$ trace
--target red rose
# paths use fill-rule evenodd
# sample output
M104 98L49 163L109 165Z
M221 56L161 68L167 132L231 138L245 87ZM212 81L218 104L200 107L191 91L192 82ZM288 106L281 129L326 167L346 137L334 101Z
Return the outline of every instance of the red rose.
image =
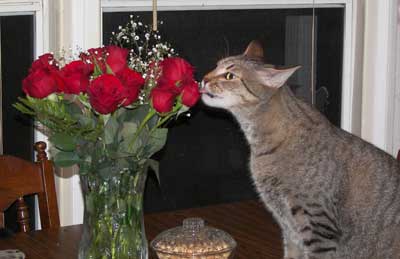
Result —
M173 86L175 92L179 94L182 90L182 85L183 85L193 80L193 73L194 69L188 62L181 58L177 57L168 58L160 62L160 67L162 71L161 77L159 78L158 83L165 86L166 85Z
M194 106L196 104L200 97L200 93L199 91L198 84L194 81L193 81L188 84L183 86L182 94L181 95L182 99L182 103L187 106L190 107Z
M178 87L174 84L171 82L167 82L163 81L165 82L158 82L157 84L157 88L172 92L177 95L178 95L182 92L183 88L182 87Z
M63 74L68 75L74 74L77 73L84 74L82 75L88 76L92 73L90 65L87 64L80 60L75 60L77 61L73 61L63 67L62 70Z
M124 87L123 100L122 104L123 106L127 106L134 102L138 97L141 88L144 84L145 82L141 74L128 68L126 68L120 72L118 77L122 83Z
M59 89L60 92L63 92L67 94L74 94L79 95L80 92L84 93L86 92L89 85L89 79L88 77L81 74L76 73L63 78L64 86L62 89Z
M126 49L111 45L113 46L107 46L106 50L108 54L106 61L107 64L111 69L115 75L117 75L123 70L127 67L127 57L129 53L130 52Z
M45 69L49 71L58 70L57 63L52 54L48 53L41 55L38 59L33 62L29 71L31 73L37 71L35 70L40 70Z
M89 64L85 64L83 61L77 60L79 61L74 61L68 64L62 68L61 73L63 79L64 85L62 89L59 89L59 91L69 94L78 94L81 92L86 92L87 88L89 85L89 77L91 72L91 68Z
M57 70L58 71L51 71L50 73L54 80L55 80L57 87L57 92L63 92L63 91L65 88L65 84L63 79L61 75L61 71Z
M175 101L176 95L174 92L163 89L157 87L152 89L151 96L152 104L154 108L157 112L164 113L171 111Z
M106 53L106 48L104 47L100 47L96 48L91 48L86 51L93 57L96 57L98 59L102 59Z
M84 63L89 64L89 66L92 73L94 69L94 65L97 64L102 72L103 73L107 72L106 71L106 69L104 61L104 57L106 53L106 51L104 47L100 48L94 48L88 49L86 53L82 53L80 54L80 58Z
M87 50L87 52L84 52L80 53L80 59L86 63L94 63L94 59L95 60L100 63L104 61L104 57L106 52L104 47L100 47L102 48L92 48Z
M22 85L23 85L22 89L27 95L32 97L41 99L46 97L51 94L57 91L57 81L52 74L52 72L50 72L45 69L36 69L31 73L23 80Z
M109 74L105 74L98 77L92 81L88 89L89 99L92 106L96 111L102 114L106 114L114 112L118 107L121 101L122 95L124 88L122 84L118 78Z

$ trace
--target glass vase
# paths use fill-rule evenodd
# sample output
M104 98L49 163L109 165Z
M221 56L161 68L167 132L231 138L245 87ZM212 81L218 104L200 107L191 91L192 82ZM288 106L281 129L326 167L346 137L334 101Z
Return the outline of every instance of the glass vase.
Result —
M80 243L79 250L79 259L148 259L148 245L145 233L143 214L143 196L146 178L146 172L143 168L137 167L133 169L117 167L113 166L113 161L109 161L101 164L106 166L96 166L86 174L80 176L84 202L84 213L83 232Z

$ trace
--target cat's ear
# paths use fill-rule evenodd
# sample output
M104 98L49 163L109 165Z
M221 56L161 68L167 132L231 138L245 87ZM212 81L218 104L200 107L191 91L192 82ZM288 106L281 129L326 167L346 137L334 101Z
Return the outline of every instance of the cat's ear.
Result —
M250 42L243 55L244 55L250 58L263 59L264 57L264 51L262 45L259 41L254 40Z
M294 72L298 70L301 66L298 66L294 67L285 69L265 68L264 70L259 72L262 81L266 86L274 88L279 88L285 84L286 82Z

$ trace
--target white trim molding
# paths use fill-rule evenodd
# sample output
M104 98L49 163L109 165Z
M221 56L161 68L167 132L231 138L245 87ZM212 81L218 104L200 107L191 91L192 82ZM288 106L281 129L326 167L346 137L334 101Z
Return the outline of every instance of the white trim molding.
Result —
M48 33L49 29L48 8L47 8L49 0L34 0L30 1L18 0L4 0L0 2L0 16L17 15L29 15L29 14L34 16L34 53L35 57L49 50L49 37Z
M400 100L396 95L397 84L396 79L396 69L398 45L397 38L398 33L397 16L398 5L397 0L375 1L377 0L366 0L365 24L364 53L363 90L362 121L362 137L375 145L391 154L395 155L394 144L395 137L399 135L394 124L396 112L395 108Z
M351 1L341 0L232 0L228 3L224 0L158 0L157 6L159 10L207 10L230 9L267 9L286 8L284 9L293 8L310 8L315 4L320 6L318 8L341 7L346 3ZM102 6L104 12L115 12L120 11L129 12L127 11L150 10L152 7L152 1L144 0L101 0Z
M0 15L4 16L5 15L23 15L27 13L31 13L31 14L38 11L41 11L43 6L43 1L41 0L33 0L29 1L19 0L2 0L4 1L0 1Z
M396 30L396 43L394 44L394 48L396 56L396 60L395 69L396 70L394 82L394 97L393 128L393 134L392 139L393 143L392 148L392 154L395 156L400 149L400 84L400 28L400 0L398 0L396 9L397 9Z

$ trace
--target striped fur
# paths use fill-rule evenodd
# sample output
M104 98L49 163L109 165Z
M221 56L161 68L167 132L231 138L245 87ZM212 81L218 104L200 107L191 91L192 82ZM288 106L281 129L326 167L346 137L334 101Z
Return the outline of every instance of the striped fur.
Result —
M250 166L255 186L267 208L272 212L282 229L285 249L285 258L302 259L320 258L351 259L366 258L370 259L385 258L400 258L400 172L398 163L392 157L370 144L332 125L317 111L304 102L296 98L287 86L269 87L265 74L273 74L277 71L262 72L273 68L266 68L260 61L249 59L249 55L241 55L220 61L216 69L204 77L203 101L210 106L224 108L232 112L239 122L251 148ZM234 73L235 77L231 80L223 79L226 72Z

